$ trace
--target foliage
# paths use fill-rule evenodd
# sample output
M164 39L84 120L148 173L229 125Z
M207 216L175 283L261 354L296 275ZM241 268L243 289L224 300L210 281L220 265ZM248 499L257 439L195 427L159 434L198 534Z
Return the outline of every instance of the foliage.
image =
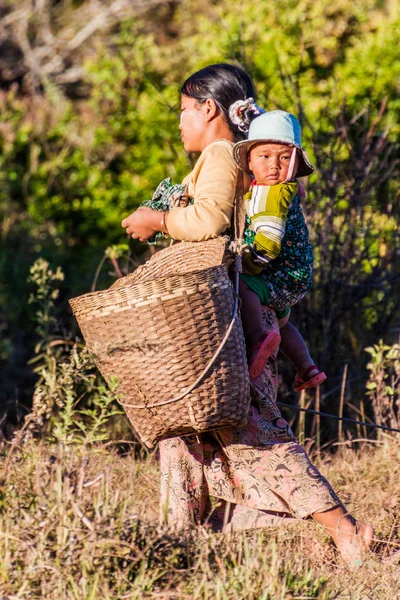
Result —
M54 273L49 267L49 263L43 259L38 258L30 269L30 277L27 283L32 283L35 287L35 292L30 295L28 302L37 305L37 310L34 316L36 323L36 332L44 344L49 343L51 337L51 333L54 329L56 325L56 319L54 315L54 305L59 296L59 290L56 283L64 280L64 275L59 266Z
M313 331L313 324L318 323L317 331L313 332L311 346L320 352L320 360L322 367L332 361L339 366L341 357L352 363L352 375L358 372L363 361L360 357L364 339L376 340L383 330L387 332L398 324L400 277L397 257L400 245L400 238L397 225L400 194L397 183L400 164L397 144L389 140L383 121L384 106L377 117L372 106L368 106L350 121L346 103L341 109L331 132L317 132L313 126L313 144L318 172L309 181L309 196L305 204L311 223L311 236L316 260L313 289L299 308L305 315L308 330Z
M96 444L110 438L110 425L112 417L122 414L122 410L117 407L117 381L110 381L108 387L98 373L91 355L85 346L69 339L60 339L57 333L57 322L55 316L55 302L58 297L57 283L63 280L63 274L60 268L53 272L46 261L39 258L32 267L30 281L34 288L31 298L38 306L36 313L37 331L40 340L36 347L36 357L31 361L35 366L35 372L39 377L34 389L32 411L26 422L27 427L23 434L25 441L38 432L45 433L47 437L65 445L70 444Z
M95 3L82 1L34 0L5 0L0 7L0 59L0 87L7 87L17 82L27 94L40 90L58 100L61 92L75 98L85 97L88 93L88 86L84 79L85 71L82 65L82 58L86 52L94 50L97 41L103 32L117 26L121 22L132 16L152 8L155 0L144 0L139 4L134 0L99 0ZM167 0L156 0L156 4L161 5Z
M29 319L27 279L30 267L38 256L61 267L65 275L56 315L67 332L72 326L66 307L66 298L89 290L106 249L124 242L120 220L150 196L160 180L169 175L177 183L189 170L194 161L181 150L178 126L179 85L190 72L213 61L239 61L254 76L261 104L271 109L282 108L298 113L304 127L304 142L317 171L309 180L305 207L316 253L315 288L292 314L309 343L314 359L327 373L333 387L344 362L349 363L351 379L359 379L362 394L365 360L361 349L383 336L389 344L399 323L399 237L396 225L399 214L399 60L400 9L396 0L339 1L333 5L327 0L284 0L278 6L264 0L253 5L235 0L155 2L134 3L128 1L129 10L104 21L99 35L98 20L93 25L93 35L80 37L83 23L90 22L93 6L108 14L115 2L52 2L47 20L40 20L50 2L24 3L25 12L11 0L0 14L4 42L16 47L27 37L33 54L19 53L0 92L0 379L3 404L10 413L21 403L28 405L35 379L26 363L33 354L37 336ZM112 274L101 271L97 287L106 287L117 272L111 256ZM144 246L131 242L131 260L140 262ZM30 28L22 28L22 15L31 14ZM49 62L48 44L56 49L57 60ZM71 54L71 39L84 40ZM284 382L292 378L283 364Z
M400 429L400 347L399 343L392 346L384 345L381 339L378 344L365 349L370 355L370 361L367 366L369 373L369 379L367 383L367 393L371 399L376 423L382 425L395 428Z

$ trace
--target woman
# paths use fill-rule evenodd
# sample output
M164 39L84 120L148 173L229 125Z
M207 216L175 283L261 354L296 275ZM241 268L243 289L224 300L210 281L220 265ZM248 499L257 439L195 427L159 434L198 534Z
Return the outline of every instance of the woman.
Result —
M249 424L242 428L228 428L199 436L169 439L160 444L162 509L169 523L183 527L202 522L209 517L210 496L219 498L223 512L214 513L209 521L217 531L261 527L291 516L302 518L312 516L332 537L342 557L351 565L361 562L363 551L372 542L373 530L370 525L359 523L349 514L329 484L312 464L304 450L297 442L287 423L281 416L276 404L277 382L276 356L271 357L262 376L253 387ZM248 75L240 68L225 64L217 64L198 71L186 80L181 89L181 137L186 151L201 153L193 170L184 180L194 204L161 213L146 207L140 208L122 221L122 225L133 238L144 241L159 231L170 234L175 240L200 241L220 235L230 226L238 170L232 156L232 145L244 135L231 120L228 110L236 101L254 97L254 88ZM266 329L278 331L276 316L272 310L264 308L263 316ZM255 103L249 102L249 110L257 111Z

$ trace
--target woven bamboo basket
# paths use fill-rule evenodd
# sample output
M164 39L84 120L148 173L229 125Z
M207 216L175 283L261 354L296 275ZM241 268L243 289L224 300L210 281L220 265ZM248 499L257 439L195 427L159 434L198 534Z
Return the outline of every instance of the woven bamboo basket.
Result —
M223 261L226 246L223 239L195 243L181 242L157 253L144 265L131 274L119 280L107 290L90 293L71 300L70 304L76 317L87 345L93 354L97 365L105 379L118 378L118 397L133 427L144 444L151 448L157 441L171 437L202 432L222 427L246 424L250 400L250 392L244 338L237 305L237 297Z

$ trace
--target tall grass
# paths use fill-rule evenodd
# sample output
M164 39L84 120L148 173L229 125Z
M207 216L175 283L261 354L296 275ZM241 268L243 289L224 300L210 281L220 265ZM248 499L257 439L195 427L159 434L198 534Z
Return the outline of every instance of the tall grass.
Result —
M350 572L342 565L324 532L314 522L289 520L284 527L248 531L231 535L213 534L204 526L183 533L159 525L158 488L159 471L157 453L145 452L131 439L123 444L110 440L110 423L118 411L114 396L95 372L91 357L80 343L60 337L54 311L60 271L50 271L48 263L39 260L31 270L32 282L36 287L38 345L35 364L38 376L32 413L11 442L0 442L0 595L10 600L45 598L49 600L139 599L258 600L314 598L384 599L398 598L400 543L400 439L381 433L376 440L352 440L348 430L339 429L339 449L335 456L323 453L319 441L321 424L315 419L317 443L308 438L305 417L300 422L298 432L323 472L332 483L351 513L376 527L376 538L367 561L357 572ZM388 347L380 344L368 350L371 356L368 390L379 423L398 424L399 372L399 346ZM344 377L341 389L341 407L346 403L346 381ZM312 399L302 394L302 405L309 406Z
M3 471L0 501L0 593L8 599L89 600L146 599L257 600L297 598L318 598L381 599L398 598L399 568L389 557L400 548L400 443L386 437L381 443L365 445L362 452L344 449L333 459L325 458L319 465L353 513L375 525L377 540L365 565L355 572L349 572L340 562L322 530L312 521L289 521L285 527L244 532L233 535L211 534L202 527L183 534L158 525L158 466L156 454L136 456L133 451L123 455L105 444L91 449L80 446L52 445L30 441L14 452L4 472L5 449L3 444L0 467Z

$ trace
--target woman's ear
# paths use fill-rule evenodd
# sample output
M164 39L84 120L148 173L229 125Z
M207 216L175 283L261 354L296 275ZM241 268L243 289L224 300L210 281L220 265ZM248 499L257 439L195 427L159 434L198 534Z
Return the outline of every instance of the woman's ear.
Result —
M216 103L214 99L210 98L207 98L205 102L202 105L206 118L207 121L210 121L217 117L220 113L220 110Z

